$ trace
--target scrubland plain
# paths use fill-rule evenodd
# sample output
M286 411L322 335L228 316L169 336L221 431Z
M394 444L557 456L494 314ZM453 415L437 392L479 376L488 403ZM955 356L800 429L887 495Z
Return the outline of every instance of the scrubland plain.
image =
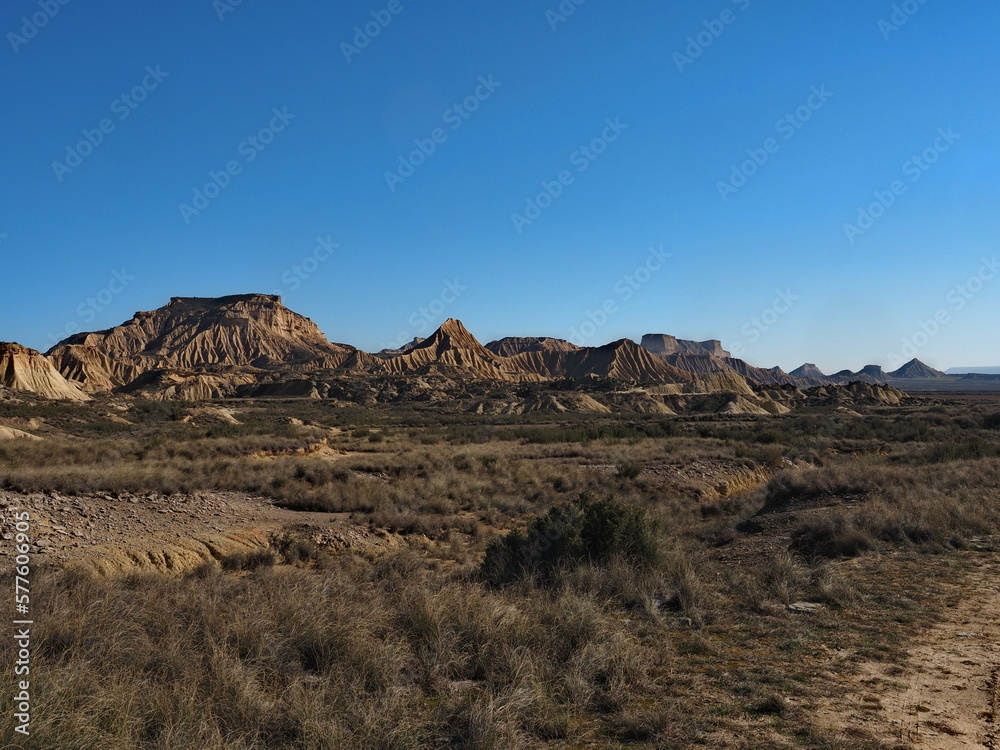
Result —
M954 396L907 401L906 406L806 409L781 417L538 414L514 416L441 415L417 408L337 408L309 399L234 401L199 405L99 399L89 404L0 403L0 423L43 438L0 440L0 503L33 513L33 736L25 742L7 712L0 719L3 746L88 749L265 748L415 750L419 748L873 748L985 746L995 741L997 654L982 629L953 642L955 658L938 665L970 699L957 708L944 691L914 694L927 669L914 658L929 627L944 627L969 600L1000 615L995 586L1000 523L1000 400ZM13 670L2 671L0 692L15 693ZM12 664L13 644L2 640L0 660Z

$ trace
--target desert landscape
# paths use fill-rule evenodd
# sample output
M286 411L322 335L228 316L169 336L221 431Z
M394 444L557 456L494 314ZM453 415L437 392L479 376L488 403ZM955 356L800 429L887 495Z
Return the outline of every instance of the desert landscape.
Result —
M436 0L114 2L7 0L0 4L0 93L7 110L0 144L0 546L0 750L1000 750L1000 194L999 3L995 0L844 0L840 2L520 0L488 3Z
M74 335L45 354L14 344L0 344L0 502L6 515L28 513L32 584L32 743L49 748L868 748L997 747L1000 495L1000 397L914 362L888 375L875 366L830 377L807 365L794 373L758 368L731 357L718 341L693 342L658 333L587 349L550 337L502 339L483 345L456 319L400 350L370 353L328 341L313 323L269 295L178 299L106 331ZM951 383L936 395L906 392L909 377ZM1 728L5 746L21 747L15 716L6 714ZM7 639L0 648L3 663L17 662L17 646ZM3 694L18 693L15 673L3 672Z

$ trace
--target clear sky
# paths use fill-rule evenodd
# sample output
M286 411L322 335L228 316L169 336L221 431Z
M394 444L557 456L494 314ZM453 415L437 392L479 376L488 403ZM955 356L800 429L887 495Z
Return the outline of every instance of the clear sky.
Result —
M792 368L808 360L829 371L918 357L936 367L1000 364L1000 272L992 260L1000 251L1000 77L1000 6L994 0L806 3L799 0L690 0L686 2L515 0L498 3L416 0L273 3L260 0L125 1L7 0L0 11L0 89L4 106L0 195L1 337L45 350L69 331L107 328L176 297L279 291L289 307L314 319L331 339L373 350L429 332L446 317L459 317L483 341L506 335L551 335L593 345L655 331L696 339L717 338L756 365Z

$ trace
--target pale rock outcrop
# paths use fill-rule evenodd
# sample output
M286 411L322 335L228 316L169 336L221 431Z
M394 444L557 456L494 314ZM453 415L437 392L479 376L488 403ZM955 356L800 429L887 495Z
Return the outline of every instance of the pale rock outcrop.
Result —
M13 343L0 342L0 385L11 390L29 392L45 398L59 400L86 401L90 398L79 385L64 378L49 360L38 351Z

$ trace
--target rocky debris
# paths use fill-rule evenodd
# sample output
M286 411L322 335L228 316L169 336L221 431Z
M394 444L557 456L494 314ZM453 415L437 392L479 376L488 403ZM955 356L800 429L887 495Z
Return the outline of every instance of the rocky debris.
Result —
M275 506L269 498L230 492L206 492L169 496L154 494L137 495L132 493L68 495L56 492L25 494L0 491L0 511L13 506L31 513L31 551L36 563L64 566L81 565L106 575L138 568L148 568L179 573L223 557L267 548L271 539L291 527L306 524L318 540L329 539L331 548L373 550L403 543L393 535L353 524L341 514L299 512Z

